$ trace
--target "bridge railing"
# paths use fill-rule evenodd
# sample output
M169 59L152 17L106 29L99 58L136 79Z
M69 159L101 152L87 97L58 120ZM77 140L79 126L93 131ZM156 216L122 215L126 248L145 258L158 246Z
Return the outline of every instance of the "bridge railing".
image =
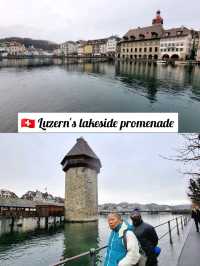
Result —
M178 235L180 235L180 229L182 229L183 231L185 225L187 225L190 219L190 217L188 216L180 216L175 218L174 218L158 225L154 227L155 229L160 227L166 225L168 226L168 230L160 236L159 235L159 240L160 240L166 236L169 235L169 240L171 245L173 245L172 231L173 231L176 229ZM107 248L108 247L107 245L100 248L94 249L96 248L92 248L88 251L80 254L60 261L50 266L59 266L79 259L83 257L88 256L90 257L90 264L91 266L95 266L97 265L96 262L97 254L102 250ZM175 224L175 225L173 224L174 222Z

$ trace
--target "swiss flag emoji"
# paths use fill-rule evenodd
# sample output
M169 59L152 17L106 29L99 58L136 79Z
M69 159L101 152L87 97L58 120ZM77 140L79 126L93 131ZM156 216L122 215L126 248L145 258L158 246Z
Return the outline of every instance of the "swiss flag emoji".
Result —
M24 119L26 118L22 119L21 120L21 127L35 128L35 120L29 119Z

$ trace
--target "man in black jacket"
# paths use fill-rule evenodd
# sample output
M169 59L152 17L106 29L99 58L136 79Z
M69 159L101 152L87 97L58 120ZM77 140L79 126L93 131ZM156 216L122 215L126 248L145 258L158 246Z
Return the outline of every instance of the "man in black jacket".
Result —
M196 226L196 231L199 232L199 225L198 225L200 222L200 211L198 207L197 206L193 206L192 211L191 218L195 220L194 221Z
M158 243L158 237L154 227L148 224L143 222L139 209L135 209L131 215L131 219L133 224L133 230L140 243L141 247L145 253L147 257L147 259L146 266L157 266L157 256L154 250Z

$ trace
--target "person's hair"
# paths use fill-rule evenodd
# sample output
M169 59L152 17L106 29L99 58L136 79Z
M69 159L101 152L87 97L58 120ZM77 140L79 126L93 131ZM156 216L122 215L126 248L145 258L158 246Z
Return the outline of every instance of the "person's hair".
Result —
M119 213L113 212L114 213L109 213L108 217L109 216L113 216L117 218L117 219L122 221L122 217Z

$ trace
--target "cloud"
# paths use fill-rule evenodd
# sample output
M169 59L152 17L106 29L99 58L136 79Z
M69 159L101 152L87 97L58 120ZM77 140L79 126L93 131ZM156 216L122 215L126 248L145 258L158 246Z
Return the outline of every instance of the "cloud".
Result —
M178 0L174 1L148 0L150 1L142 0L138 1L126 0L104 0L100 1L88 0L83 1L77 0L57 0L59 1L47 0L40 1L38 0L1 0L1 15L0 19L1 31L1 37L14 35L25 36L35 38L48 39L52 41L59 42L67 40L89 39L105 37L114 34L123 35L131 28L139 26L145 26L150 25L156 10L161 8L164 19L166 28L171 27L185 25L192 27L200 28L198 9L199 11L200 5L199 0L193 0L189 2ZM181 8L181 12L177 12Z

